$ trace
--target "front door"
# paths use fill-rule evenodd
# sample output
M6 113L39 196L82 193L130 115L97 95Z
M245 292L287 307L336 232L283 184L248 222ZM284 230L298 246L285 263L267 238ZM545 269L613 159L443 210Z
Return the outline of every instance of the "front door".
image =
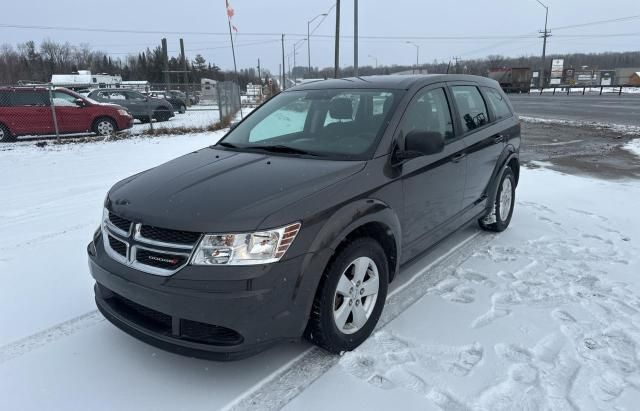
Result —
M55 107L56 117L58 121L58 128L60 133L66 134L87 132L91 128L90 119L90 115L85 107L81 107L76 103L77 97L61 91L55 91L53 94L53 99L52 103Z
M404 209L402 221L403 229L403 257L405 261L417 255L440 239L445 227L461 212L466 173L466 159L464 155L464 143L456 135L451 113L449 99L444 85L431 85L419 91L408 106L400 126L399 142L403 145L403 137L413 130L417 130L441 134L445 140L445 147L443 152L433 155L419 157L408 161L402 165L402 176L404 196Z

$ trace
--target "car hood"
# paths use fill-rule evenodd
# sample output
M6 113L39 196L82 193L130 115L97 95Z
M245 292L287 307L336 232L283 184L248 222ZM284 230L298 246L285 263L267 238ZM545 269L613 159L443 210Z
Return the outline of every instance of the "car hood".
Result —
M260 223L271 214L356 173L363 169L365 161L336 161L229 151L207 148L186 155L117 183L110 191L107 200L108 208L122 217L145 224L171 229L200 232L223 233L244 232L272 227L260 227ZM281 226L296 221L300 218L293 206L288 221L282 221Z

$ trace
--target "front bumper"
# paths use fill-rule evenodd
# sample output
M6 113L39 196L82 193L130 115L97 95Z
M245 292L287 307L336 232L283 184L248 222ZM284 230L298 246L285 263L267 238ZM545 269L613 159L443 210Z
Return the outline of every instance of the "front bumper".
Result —
M90 273L96 281L95 296L97 307L109 321L134 337L163 349L185 355L216 360L229 360L243 358L265 349L279 341L298 339L303 333L315 291L314 281L301 281L302 273L316 273L314 255L304 255L274 264L238 267L202 267L186 266L171 277L160 277L138 271L112 260L105 252L100 234L88 248Z

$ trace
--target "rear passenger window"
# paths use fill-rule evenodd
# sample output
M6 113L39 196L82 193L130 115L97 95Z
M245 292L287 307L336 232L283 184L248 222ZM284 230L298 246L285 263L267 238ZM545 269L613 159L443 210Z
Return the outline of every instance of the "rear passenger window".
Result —
M12 106L22 107L27 106L49 106L49 98L48 93L44 92L36 91L18 91L11 94L11 100Z
M405 136L410 132L416 130L439 134L443 136L446 141L455 138L451 114L447 98L443 88L438 88L426 92L422 92L418 94L417 98L413 100L407 110L404 118L402 131Z
M7 92L0 92L0 107L6 107L10 106L10 102L9 93Z
M497 120L505 119L512 116L512 113L504 97L501 93L494 89L490 88L483 88L487 97L489 105L491 106L492 110L495 115Z
M465 132L471 131L483 126L488 123L488 115L486 106L484 100L477 87L473 86L454 86L452 88L454 96L458 109L459 115L462 121Z

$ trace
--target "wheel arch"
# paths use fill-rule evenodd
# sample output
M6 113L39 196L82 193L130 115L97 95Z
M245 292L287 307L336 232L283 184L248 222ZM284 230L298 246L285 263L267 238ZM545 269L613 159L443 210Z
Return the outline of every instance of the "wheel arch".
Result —
M362 199L342 207L331 216L317 234L311 246L312 252L325 250L329 249L330 253L321 266L323 271L330 264L337 251L348 242L360 237L371 237L380 243L387 255L389 270L389 281L393 279L398 270L401 250L401 228L400 221L394 210L385 203L376 199Z
M494 199L505 167L511 168L515 176L516 181L515 182L517 187L519 181L520 171L519 154L513 146L509 145L505 147L505 148L496 164L486 192L486 198L490 199ZM489 201L487 207L491 209L491 204Z

